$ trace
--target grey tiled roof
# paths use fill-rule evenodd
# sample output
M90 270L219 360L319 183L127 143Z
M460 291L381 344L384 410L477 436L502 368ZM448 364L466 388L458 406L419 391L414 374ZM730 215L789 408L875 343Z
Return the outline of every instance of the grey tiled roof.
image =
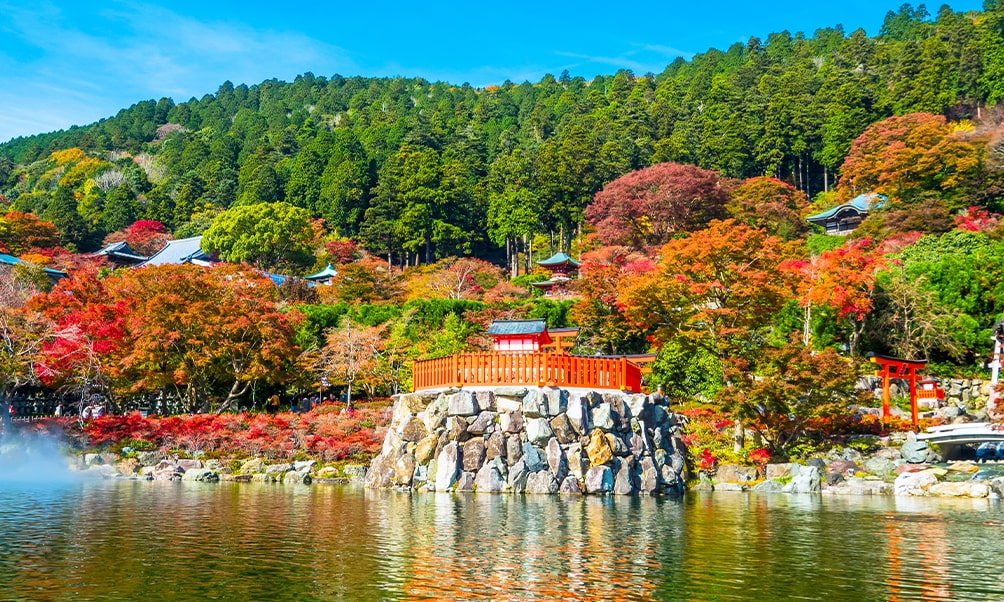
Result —
M499 320L493 321L488 330L488 335L509 335L538 334L546 331L546 325L545 321L541 319L535 320Z
M157 252L146 261L140 265L144 266L151 265L176 264L182 264L200 260L209 260L209 256L201 250L201 244L202 236L169 241L164 248Z

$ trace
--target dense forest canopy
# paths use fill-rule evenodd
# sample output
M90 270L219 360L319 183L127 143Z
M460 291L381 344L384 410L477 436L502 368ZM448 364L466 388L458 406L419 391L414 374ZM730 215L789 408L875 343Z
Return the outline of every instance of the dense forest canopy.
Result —
M0 146L0 193L13 209L42 215L55 223L65 242L83 250L96 248L106 236L140 219L159 220L177 235L201 234L225 209L264 202L285 202L323 220L328 228L395 262L424 263L467 253L503 262L503 250L511 256L537 233L549 234L557 246L567 246L584 221L584 209L605 184L629 172L664 162L689 163L733 179L769 175L788 182L811 198L834 187L853 143L870 125L889 117L921 112L944 117L948 123L994 119L993 105L1004 97L1004 5L988 0L983 11L958 13L943 5L935 14L907 4L888 14L878 36L829 26L808 36L785 31L672 62L662 73L638 75L626 70L589 81L568 75L482 88L411 78L319 77L307 72L290 83L270 79L254 86L223 84L216 93L177 104L168 98L141 102L93 125L13 140ZM998 209L996 187L974 186L968 193L963 183L949 209L975 204Z

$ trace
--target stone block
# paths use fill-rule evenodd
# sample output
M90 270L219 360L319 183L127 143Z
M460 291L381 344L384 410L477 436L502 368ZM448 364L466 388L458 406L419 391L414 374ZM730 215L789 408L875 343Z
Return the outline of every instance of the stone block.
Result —
M447 414L450 416L476 416L479 412L478 404L474 393L470 391L459 391L449 397Z
M475 490L475 477L473 473L465 471L461 473L457 481L456 488L456 492L470 492Z
M497 430L489 436L486 446L486 459L491 460L498 456L506 456L506 439L504 435L501 431Z
M483 437L476 437L469 440L463 444L462 455L463 469L472 473L478 471L484 462L486 454L486 446Z
M531 473L546 469L547 467L545 459L547 457L536 447L529 442L525 442L522 448L523 453L521 459L529 472Z
M220 480L219 475L211 470L204 468L194 468L185 471L181 479L183 481L210 482L217 482Z
M548 441L554 435L546 418L540 417L538 418L531 418L526 425L526 432L528 440L535 445L540 446L544 446Z
M468 432L473 435L481 435L490 433L494 430L497 413L490 411L483 411L477 415L475 420L470 423L467 428Z
M479 493L498 493L504 490L506 485L494 463L489 462L483 465L475 476L474 485L475 491Z
M558 492L559 488L559 484L554 475L545 470L529 474L527 479L525 493L532 494L553 494Z
M594 466L588 470L585 479L585 484L586 492L592 494L610 493L613 489L614 485L613 471L607 466Z
M559 488L559 493L564 494L581 494L582 490L580 482L576 477L570 475L563 479Z
M578 440L578 435L572 427L566 413L562 413L551 419L549 423L551 429L555 436L561 444L566 445Z
M604 431L609 431L613 430L616 424L611 407L609 403L601 403L592 409L592 421L595 429L600 429Z
M499 425L502 431L508 434L517 433L523 430L524 422L522 410L516 410L502 413L499 417Z
M495 395L493 391L489 390L483 390L475 392L476 402L481 411L490 411L494 412L496 409Z
M568 463L564 451L556 438L551 438L548 442L545 451L548 468L555 477L558 482L562 481L568 473Z
M605 433L597 427L591 434L586 451L591 465L596 466L602 465L611 461L614 456L613 450Z
M428 430L421 419L417 417L412 417L400 427L399 432L402 440L408 442L418 442L428 435Z
M592 421L591 410L585 397L574 397L568 401L567 407L565 413L571 426L575 431L577 435L581 436L590 432L592 428Z
M459 475L461 463L460 448L456 442L450 441L444 448L437 458L436 481L435 480L436 491L449 491L454 485Z

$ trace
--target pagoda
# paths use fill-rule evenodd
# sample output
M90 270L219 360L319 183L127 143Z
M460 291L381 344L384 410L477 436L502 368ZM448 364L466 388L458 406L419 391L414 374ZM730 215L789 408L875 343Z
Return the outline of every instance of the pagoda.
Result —
M326 285L331 285L333 280L338 274L337 270L329 263L324 269L314 274L304 277L304 279L313 284Z
M535 287L542 290L545 296L552 296L564 292L566 285L571 279L572 274L577 270L580 264L564 252L559 252L547 259L537 262L537 265L544 268L550 272L550 278L546 281L530 283Z

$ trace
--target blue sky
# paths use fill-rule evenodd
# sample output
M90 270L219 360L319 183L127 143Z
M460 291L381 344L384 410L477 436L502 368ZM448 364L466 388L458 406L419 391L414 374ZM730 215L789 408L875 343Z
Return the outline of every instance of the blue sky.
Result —
M253 84L272 77L287 81L308 70L316 75L415 76L479 86L506 81L538 80L545 73L559 74L564 69L587 78L628 68L639 74L660 71L677 56L689 57L713 47L724 49L735 42L781 30L812 32L817 28L842 24L848 32L862 26L870 35L877 32L887 11L898 7L902 1L852 0L816 3L803 0L682 2L664 1L547 3L518 0L502 3L399 2L395 0L307 2L155 1L0 1L0 140L90 123L141 100L170 97L179 102L213 92L225 81ZM978 9L982 0L955 0L949 4L956 10Z

